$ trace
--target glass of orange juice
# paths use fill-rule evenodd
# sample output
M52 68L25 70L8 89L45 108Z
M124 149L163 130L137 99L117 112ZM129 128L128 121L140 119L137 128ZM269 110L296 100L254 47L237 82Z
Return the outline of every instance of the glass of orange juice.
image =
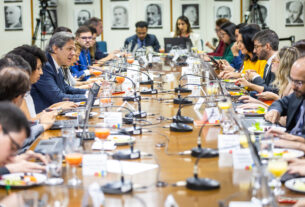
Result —
M283 157L279 157L273 156L275 157L270 158L268 162L268 166L267 168L270 173L276 178L276 183L274 191L274 195L277 196L282 195L285 193L281 188L281 184L282 186L280 179L283 174L287 171L288 166L287 161L282 158Z
M165 51L165 49L164 48L160 48L159 51L160 53L164 53Z
M134 56L130 54L126 57L127 64L128 63L131 65L134 61Z
M74 150L66 154L65 159L69 166L69 169L70 167L72 172L72 176L68 181L68 185L73 187L76 186L80 185L82 181L78 178L76 171L78 166L82 163L82 157L83 155L81 151L79 150Z
M104 151L104 142L110 134L110 129L106 128L96 128L95 131L95 136L99 138L102 143L102 151Z
M103 117L104 113L107 109L107 107L111 106L111 99L112 93L112 89L108 87L107 87L105 88L104 88L100 95L99 103L100 107L100 116Z
M100 71L93 71L93 75L95 76L99 76L103 73Z

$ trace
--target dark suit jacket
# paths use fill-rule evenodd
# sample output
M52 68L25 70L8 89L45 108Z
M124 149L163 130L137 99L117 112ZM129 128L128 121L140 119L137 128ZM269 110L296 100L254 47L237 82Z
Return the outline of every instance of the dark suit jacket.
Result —
M260 76L259 76L255 78L252 82L253 83L257 85L263 86L264 87L264 91L270 91L274 93L278 94L278 89L272 85L272 83L275 79L275 75L271 70L271 68L269 68L268 74L266 70L264 70L264 74L262 79Z
M295 126L298 120L297 121L298 116L297 116L300 112L300 108L303 101L303 99L300 99L295 96L295 93L293 93L288 96L286 96L279 100L274 102L273 103L268 109L268 111L274 109L280 112L281 116L287 116L286 127L287 131L291 131ZM305 128L303 125L303 132L304 132L305 132ZM304 135L301 136L305 136L305 133L302 134Z
M56 69L52 58L50 54L47 55L48 62L44 65L43 70L43 74L40 78L38 82L32 85L31 92L35 106L36 112L38 113L55 103L63 101L66 98L72 101L82 101L86 99L85 95L86 90L82 89L78 89L71 87L65 83L63 75L61 71L57 74L57 70Z
M145 46L152 46L155 52L159 52L160 46L158 40L155 35L149 34L148 33L144 40L145 44ZM131 51L133 51L135 46L136 46L137 42L137 37L138 39L137 35L134 35L130 37L125 40L124 47L127 47L130 43L132 44L131 47Z

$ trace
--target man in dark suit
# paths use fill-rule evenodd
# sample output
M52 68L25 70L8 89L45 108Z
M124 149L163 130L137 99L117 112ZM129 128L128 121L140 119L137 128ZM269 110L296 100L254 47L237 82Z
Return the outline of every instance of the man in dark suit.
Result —
M255 34L253 38L254 42L254 49L253 51L257 56L259 60L268 60L264 70L263 78L255 72L251 70L247 71L246 76L247 81L244 79L239 79L239 81L242 85L246 86L252 90L260 93L266 91L270 91L278 94L278 89L273 86L272 83L275 78L275 74L271 71L272 63L273 58L276 56L279 44L279 40L278 36L274 31L270 30L263 30Z
M53 35L50 40L46 50L48 62L43 66L43 74L40 78L38 82L32 85L31 94L33 98L35 104L35 108L37 113L41 112L44 109L55 103L60 102L64 100L79 101L85 100L86 98L85 94L86 90L82 89L78 89L71 87L65 83L61 67L64 66L71 65L75 51L74 37L71 33L65 32L60 32Z
M125 40L124 47L125 47L131 50L129 51L134 51L135 48L139 48L151 46L154 50L155 52L159 52L160 46L158 41L155 35L149 34L147 34L148 29L148 25L147 22L141 21L140 21L136 23L136 35L134 35L130 37Z
M279 121L280 116L287 116L287 120L286 125L287 131L293 134L303 136L305 137L305 124L304 120L305 116L305 100L304 102L305 96L305 57L301 57L294 63L291 69L290 74L289 80L291 84L292 88L294 92L290 96L286 96L279 100L274 102L269 108L265 116L265 119L273 123L275 123Z

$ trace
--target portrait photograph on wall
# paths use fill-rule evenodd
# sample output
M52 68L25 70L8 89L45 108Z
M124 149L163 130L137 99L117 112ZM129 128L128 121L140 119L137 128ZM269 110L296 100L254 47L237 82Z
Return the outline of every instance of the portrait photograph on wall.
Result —
M221 18L225 18L232 21L232 10L233 12L232 4L225 4L218 2L217 1L217 5L215 2L214 13L214 17L215 21Z
M54 30L54 28L53 28L51 20L48 14L46 14L46 18L45 22L46 28L46 33L48 34L52 34ZM55 28L58 26L57 13L57 12L56 8L52 9L47 9L50 11L50 15L54 24Z
M285 21L285 25L288 26L304 26L304 1L296 0L287 0L285 6L285 17L286 17Z
M93 0L74 0L74 3L77 4L92 4L93 2Z
M23 30L22 13L22 6L20 5L6 5L4 6L5 24L5 29L6 31L15 30Z
M162 28L163 24L162 23L162 4L158 3L145 2L147 3L144 5L145 11L145 20L147 21L149 29L150 28Z
M76 29L81 26L83 26L86 21L90 19L93 15L93 9L89 8L78 8L80 9L75 9L74 20L75 24L73 25L75 25L75 29Z
M112 3L111 8L111 12L112 12L111 16L111 20L112 24L111 25L111 29L129 29L129 7L128 2L115 2L117 3Z
M186 16L188 18L192 28L196 28L198 29L200 24L199 23L199 4L182 4L182 15Z

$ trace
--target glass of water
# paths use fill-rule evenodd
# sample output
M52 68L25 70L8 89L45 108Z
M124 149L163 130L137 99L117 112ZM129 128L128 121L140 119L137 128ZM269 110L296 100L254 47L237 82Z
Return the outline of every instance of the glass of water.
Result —
M46 154L47 160L48 158L48 163L46 167L47 171L47 179L45 183L49 185L56 185L61 184L63 183L62 172L62 152L58 150L58 151L49 152Z

